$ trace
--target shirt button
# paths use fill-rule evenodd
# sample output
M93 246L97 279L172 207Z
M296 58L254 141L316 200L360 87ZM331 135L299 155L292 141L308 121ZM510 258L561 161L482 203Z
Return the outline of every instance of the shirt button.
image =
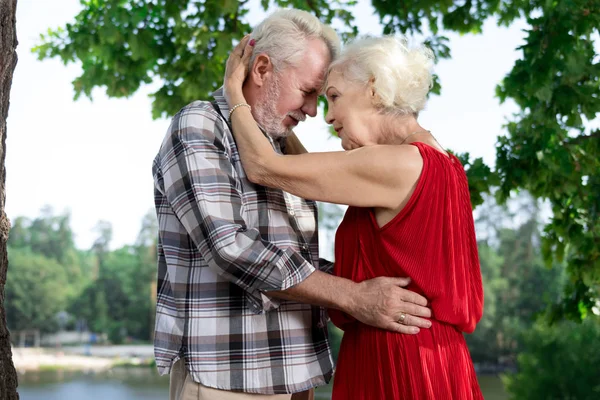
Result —
M303 246L302 244L302 249L306 251L307 249L308 251L308 247L305 243Z
M324 324L322 322L318 322L317 325L317 327L322 329L323 327L324 329Z
M289 210L289 214L290 216L294 216L295 215L295 211L293 210Z

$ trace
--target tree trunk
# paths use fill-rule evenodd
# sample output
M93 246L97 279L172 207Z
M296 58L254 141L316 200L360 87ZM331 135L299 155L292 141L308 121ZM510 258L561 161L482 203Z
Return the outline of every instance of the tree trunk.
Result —
M4 306L4 288L6 280L8 266L7 251L7 241L10 224L4 210L5 204L5 157L6 127L9 105L9 97L13 74L17 61L16 48L17 44L16 33L16 8L17 0L0 0L0 139L0 400L9 400L20 399L17 390L17 377L12 358L10 336L6 324L6 318Z

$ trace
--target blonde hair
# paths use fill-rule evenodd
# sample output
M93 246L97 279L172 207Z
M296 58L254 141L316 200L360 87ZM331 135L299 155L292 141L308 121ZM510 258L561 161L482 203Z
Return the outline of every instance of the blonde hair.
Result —
M434 62L433 52L428 47L409 48L407 38L400 36L371 37L367 36L357 39L345 46L340 56L329 66L328 74L333 71L340 72L346 80L365 85L371 83L378 99L377 106L385 113L396 115L418 114L425 106L427 95L433 84L432 69Z
M334 60L339 54L340 42L338 35L332 28L322 23L319 19L308 12L294 9L282 9L273 13L259 24L252 32L251 36L256 42L250 62L252 66L257 55L265 52L271 59L275 72L280 72L287 66L298 66L306 48L306 40L317 38L323 40L329 49L330 59Z

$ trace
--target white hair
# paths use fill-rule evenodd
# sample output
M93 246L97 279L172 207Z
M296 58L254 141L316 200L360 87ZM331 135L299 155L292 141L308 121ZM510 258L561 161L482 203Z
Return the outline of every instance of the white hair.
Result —
M394 36L372 37L367 36L357 39L345 46L340 56L330 65L328 73L333 71L340 72L345 79L360 84L367 85L372 84L378 100L376 106L386 113L394 115L417 115L425 106L427 95L433 84L432 69L434 62L433 52L428 47L409 48L407 40L404 36Z
M339 53L340 41L336 32L330 27L322 23L319 19L308 12L294 9L282 9L273 13L259 24L252 32L251 36L256 42L249 65L253 65L255 58L262 53L266 53L271 59L275 72L279 73L288 66L298 66L303 56L307 40L315 38L323 40L329 49L330 59L334 60Z

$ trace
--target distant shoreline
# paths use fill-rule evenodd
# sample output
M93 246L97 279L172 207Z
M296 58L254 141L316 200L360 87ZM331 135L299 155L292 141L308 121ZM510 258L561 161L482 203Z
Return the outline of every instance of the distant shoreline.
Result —
M115 346L67 346L60 348L50 348L46 347L34 348L26 348L12 347L13 361L18 373L61 370L71 371L100 372L117 367L143 367L150 368L155 366L153 351L153 345L117 345ZM496 365L480 365L476 364L475 369L478 377L497 376L504 374L517 372L514 368Z
M124 346L122 353L114 352L108 352L102 356L96 355L94 350L90 355L81 354L81 348L61 348L57 349L53 348L12 348L14 366L18 373L53 370L91 371L98 372L108 370L115 367L149 367L154 365L154 360L153 356L148 356L148 352L146 348L142 348L145 354L137 354L126 351L132 348ZM117 345L112 347L112 349L118 349Z

